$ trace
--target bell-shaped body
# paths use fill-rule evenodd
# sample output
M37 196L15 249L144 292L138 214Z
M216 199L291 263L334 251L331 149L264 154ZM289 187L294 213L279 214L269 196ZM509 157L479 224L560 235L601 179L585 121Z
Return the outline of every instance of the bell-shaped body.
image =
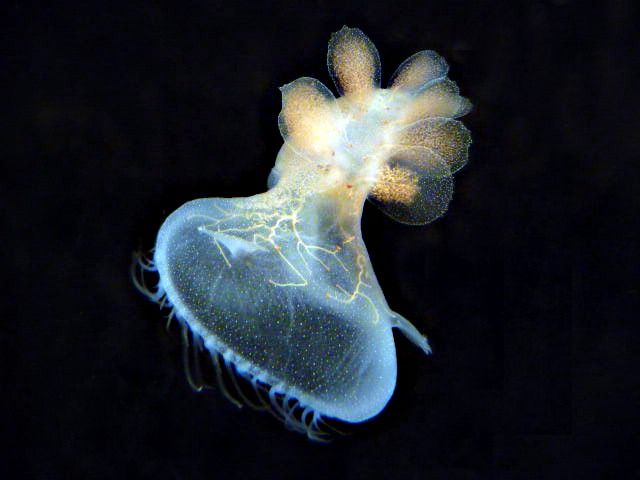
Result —
M385 406L393 391L396 379L395 349L390 327L395 324L394 315L388 308L374 275L357 225L341 225L336 206L316 198L292 198L277 189L246 199L203 199L189 202L171 215L163 225L158 238L155 257L163 286L177 313L204 341L207 348L221 353L241 371L249 373L282 393L286 393L324 415L352 422L362 421L375 415Z
M331 38L328 60L329 69L342 96L337 100L319 81L305 77L283 87L283 108L278 122L285 141L270 177L268 192L247 198L192 200L168 216L159 233L153 259L160 277L159 291L170 301L176 316L195 334L212 354L220 354L242 376L269 386L269 394L294 398L304 413L285 420L300 423L312 437L319 417L332 417L348 422L361 422L381 412L392 394L396 383L396 359L392 328L397 327L428 354L428 341L408 321L389 308L375 276L359 229L363 203L368 197L393 218L406 223L424 224L443 214L452 195L452 173L465 163L470 140L467 130L453 118L465 114L471 106L447 77L447 64L434 52L419 52L399 67L389 89L381 89L379 59L374 46L361 31L345 27ZM306 412L314 412L312 423L305 419Z

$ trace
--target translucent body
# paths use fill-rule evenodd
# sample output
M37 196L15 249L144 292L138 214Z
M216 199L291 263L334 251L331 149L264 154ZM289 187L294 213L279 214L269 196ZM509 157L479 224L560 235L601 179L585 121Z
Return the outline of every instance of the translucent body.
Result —
M470 140L467 130L454 117L465 114L471 106L447 77L446 62L434 52L419 52L404 63L394 75L390 89L380 89L379 58L374 46L361 31L345 27L331 38L328 60L329 69L342 96L337 100L319 81L305 77L283 87L283 108L278 122L285 142L278 155L266 193L247 198L194 200L169 215L158 235L153 261L160 275L159 289L173 306L176 316L204 341L205 348L235 365L238 373L268 385L272 392L295 398L306 411L351 422L361 422L381 412L392 394L396 383L396 359L392 328L398 328L427 353L431 352L426 339L409 322L389 308L375 276L360 231L361 210L367 196L393 218L406 223L424 224L443 214L452 195L452 173L465 163Z

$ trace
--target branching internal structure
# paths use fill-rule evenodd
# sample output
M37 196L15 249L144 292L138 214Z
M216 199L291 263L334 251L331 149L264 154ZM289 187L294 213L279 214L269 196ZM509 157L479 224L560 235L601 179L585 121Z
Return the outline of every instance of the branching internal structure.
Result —
M381 316L377 308L365 290L372 287L368 282L368 258L355 241L357 232L348 230L354 226L334 223L329 227L337 234L319 239L315 223L309 224L304 202L312 202L311 196L299 197L292 191L288 195L279 196L276 205L270 204L268 210L258 206L246 209L228 209L215 205L216 217L201 214L195 215L204 221L198 230L208 235L227 268L251 269L262 254L278 259L281 265L272 265L264 280L275 287L290 288L301 288L318 283L317 279L326 275L342 280L326 285L326 298L348 305L358 298L364 299L370 307L373 321L377 322Z

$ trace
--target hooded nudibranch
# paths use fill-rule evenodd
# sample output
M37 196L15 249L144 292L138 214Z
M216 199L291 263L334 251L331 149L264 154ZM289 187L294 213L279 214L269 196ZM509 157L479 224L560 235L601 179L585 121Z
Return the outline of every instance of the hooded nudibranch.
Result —
M229 371L239 395L246 402L262 404L283 420L287 426L320 441L326 437L324 418L357 424L375 416L386 406L395 388L397 369L392 328L397 328L427 354L431 352L427 339L409 321L390 309L374 274L359 226L364 202L367 198L393 219L406 224L423 225L443 215L452 196L452 175L466 163L471 140L468 130L456 118L468 113L472 104L460 95L456 84L447 78L448 65L440 55L428 50L416 53L399 66L386 89L380 87L380 61L376 47L360 30L344 27L330 38L327 65L340 97L336 98L320 81L305 76L282 87L282 108L278 121L284 142L268 180L268 191L248 198L209 198L190 201L168 216L158 234L152 261L137 260L136 285L154 301L172 308L171 313L183 326L186 341L191 336L198 347L207 349L221 380L221 368ZM257 394L251 402L238 386L235 374L247 380ZM146 289L143 274L156 271L160 279L155 289Z

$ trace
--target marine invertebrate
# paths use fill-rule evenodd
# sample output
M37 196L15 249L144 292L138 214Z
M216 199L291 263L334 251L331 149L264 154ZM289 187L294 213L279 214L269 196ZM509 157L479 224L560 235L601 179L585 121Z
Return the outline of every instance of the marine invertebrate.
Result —
M252 383L258 399L284 420L287 425L317 439L323 438L322 419L327 417L355 423L370 419L383 409L394 391L396 380L396 359L392 328L397 328L426 353L431 352L426 338L410 322L389 308L374 274L361 234L360 222L364 200L368 198L392 218L408 224L426 224L443 214L452 196L452 174L466 163L470 137L466 128L456 119L469 111L471 103L459 95L457 86L447 78L448 67L443 58L431 51L418 52L403 63L392 77L388 89L380 89L380 61L376 48L360 30L345 27L330 38L327 66L341 97L337 98L318 80L304 77L282 87L282 109L278 122L284 141L268 180L269 191L247 198L208 198L188 202L167 217L158 234L152 262L138 262L142 271L158 271L159 283L155 290L148 290L137 276L136 283L152 299L172 307L172 313L206 350L220 370L225 366Z

